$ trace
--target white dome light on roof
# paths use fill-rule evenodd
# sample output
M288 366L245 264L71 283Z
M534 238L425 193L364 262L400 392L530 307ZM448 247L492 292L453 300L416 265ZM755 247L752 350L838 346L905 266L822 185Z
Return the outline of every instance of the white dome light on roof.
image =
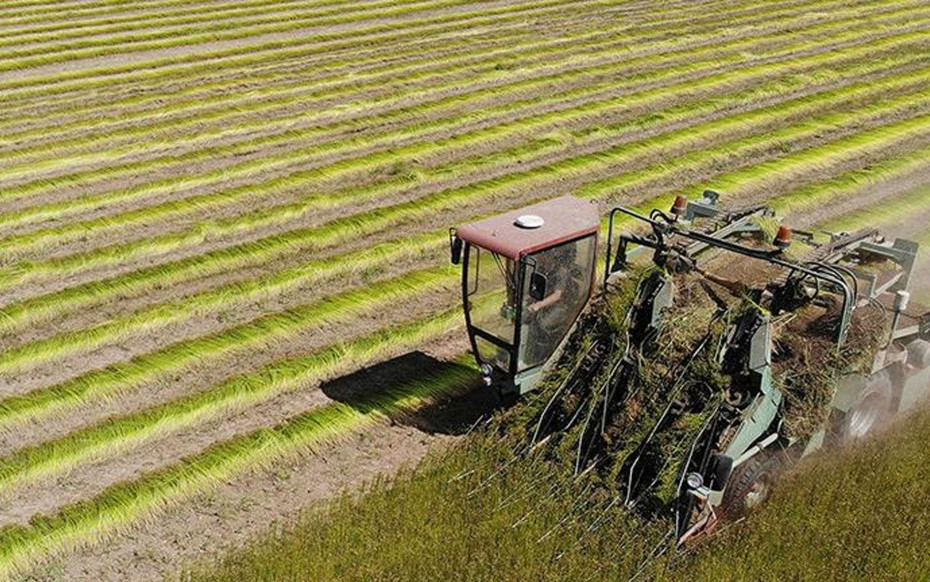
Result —
M544 219L537 215L521 215L515 220L515 225L521 228L530 229L536 229L542 227L544 224Z

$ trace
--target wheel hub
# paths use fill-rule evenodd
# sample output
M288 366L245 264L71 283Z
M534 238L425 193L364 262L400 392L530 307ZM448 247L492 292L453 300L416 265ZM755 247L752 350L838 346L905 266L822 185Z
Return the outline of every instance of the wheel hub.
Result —
M865 437L875 426L881 414L881 400L875 392L867 396L852 412L849 419L847 433L853 439L859 439Z
M754 509L762 504L768 499L771 489L767 475L762 475L752 485L750 491L746 493L744 500L746 508L750 510Z

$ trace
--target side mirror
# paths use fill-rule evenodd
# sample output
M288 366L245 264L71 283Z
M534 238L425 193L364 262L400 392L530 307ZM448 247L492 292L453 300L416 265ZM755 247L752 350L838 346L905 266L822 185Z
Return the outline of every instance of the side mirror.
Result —
M463 241L455 235L455 229L450 229L450 240L451 262L454 265L458 265L461 263L461 259L463 247Z
M547 282L546 276L541 273L534 271L530 278L529 295L535 301L540 301L545 298L546 294Z

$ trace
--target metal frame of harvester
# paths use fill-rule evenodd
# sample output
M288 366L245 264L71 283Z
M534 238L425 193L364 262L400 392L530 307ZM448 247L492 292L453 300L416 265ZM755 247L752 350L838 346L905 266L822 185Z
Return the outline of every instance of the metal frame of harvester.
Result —
M892 415L909 409L925 397L930 386L930 312L914 314L907 289L919 246L902 238L887 242L876 230L831 235L829 242L816 243L813 235L781 226L771 247L748 246L745 239L762 236L764 220L774 221L774 212L762 206L727 212L719 207L717 193L708 191L698 203L679 196L669 214L656 209L648 216L621 206L610 213L606 247L605 289L624 276L631 263L649 260L660 268L640 285L630 314L630 355L613 373L620 384L637 358L669 322L663 317L676 299L676 280L682 275L698 273L715 279L701 269L704 260L726 254L764 263L781 271L764 285L742 289L759 308L746 311L733 323L719 357L732 383L726 395L701 431L682 464L675 507L677 538L683 542L710 528L722 512L741 513L766 498L780 466L815 451L830 440L849 440L864 436ZM504 392L523 393L533 388L541 376L555 365L581 310L573 307L560 313L559 340L544 350L544 362L523 368L535 337L548 338L543 332L534 332L528 313L556 292L563 277L547 276L542 267L549 249L599 236L600 221L590 204L568 197L452 230L453 263L466 256L462 287L470 337L486 380ZM782 429L784 396L774 380L774 326L786 316L830 295L840 305L834 340L836 349L842 351L858 309L881 308L891 315L890 330L869 371L837 376L829 422L808 439L788 437ZM467 262L483 250L497 258L504 278L511 277L497 323L512 321L513 334L481 330L471 314L475 270ZM639 457L625 460L626 501L633 500L642 477ZM594 262L577 251L571 254L574 266L590 264L591 276L581 282L589 288L564 295L586 304L592 295ZM649 227L648 234L615 234L616 219L623 216ZM672 422L679 410L671 404L649 435ZM791 259L786 250L797 240L810 249L802 259ZM623 389L608 390L603 406L605 413ZM490 344L497 353L493 356L478 344ZM881 262L878 271L861 267Z
M608 280L638 254L653 253L653 260L662 267L674 260L679 270L696 268L703 254L721 251L782 267L783 275L753 292L760 308L747 313L735 325L721 358L742 364L729 369L739 394L730 394L693 448L681 481L678 511L678 536L683 542L716 521L718 506L735 506L738 514L766 498L775 472L785 459L801 457L821 447L828 438L850 439L863 436L891 415L909 409L927 394L930 378L930 313L909 316L907 288L919 246L901 238L888 243L875 229L831 236L830 242L816 246L807 232L801 235L812 251L799 262L782 257L790 241L790 231L782 226L772 250L747 247L732 240L760 230L758 217L775 215L768 208L755 208L733 213L722 213L712 192L699 203L686 203L679 199L671 215L656 211L650 218L622 207L611 212L611 230L616 216L623 213L651 225L650 236L621 235L618 252L612 261L611 238L608 243ZM876 353L870 373L857 373L837 378L832 404L832 422L803 443L780 433L783 394L775 384L773 370L773 328L778 317L817 299L820 293L831 293L841 297L841 317L836 330L836 349L843 350L856 309L879 305L894 313L888 342ZM675 284L673 275L661 277L653 298L636 307L650 313L650 326L660 329L665 324L662 315ZM849 266L875 259L893 265L879 275ZM704 221L714 224L707 233L695 227Z

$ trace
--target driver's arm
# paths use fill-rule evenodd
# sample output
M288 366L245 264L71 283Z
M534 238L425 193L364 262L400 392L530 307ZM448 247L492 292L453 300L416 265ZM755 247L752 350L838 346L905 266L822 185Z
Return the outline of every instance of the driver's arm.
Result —
M562 289L558 289L543 299L528 306L528 308L531 312L536 313L545 308L557 302L561 299L563 293Z

